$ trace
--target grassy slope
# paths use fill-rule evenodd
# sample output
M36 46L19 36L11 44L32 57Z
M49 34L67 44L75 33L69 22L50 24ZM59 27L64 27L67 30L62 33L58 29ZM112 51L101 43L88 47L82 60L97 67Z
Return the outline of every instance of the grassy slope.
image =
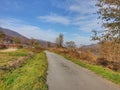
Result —
M119 72L115 72L102 66L89 64L82 61L76 59L72 57L67 55L61 54L63 56L67 59L79 65L92 71L105 78L114 82L119 85L120 85L120 73ZM59 52L59 54L60 54L60 53Z
M0 90L47 90L46 79L47 63L47 62L46 58L45 53L38 53L40 54L35 54L35 56L26 62L27 63L22 66L23 67L18 68L11 73L12 72L7 73L2 77L0 77ZM22 54L23 53L19 53L19 54L16 55L18 56ZM13 55L14 57L14 54Z
M14 52L0 52L0 66L2 66L6 64L7 64L7 62L16 60L21 57L27 56L28 55L28 51L23 49L19 49L21 50L18 50Z

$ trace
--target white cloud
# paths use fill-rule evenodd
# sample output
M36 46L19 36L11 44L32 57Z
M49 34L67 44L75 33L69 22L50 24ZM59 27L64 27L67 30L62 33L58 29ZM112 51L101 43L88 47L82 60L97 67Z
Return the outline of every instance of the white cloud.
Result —
M74 12L82 14L91 14L96 12L97 8L95 8L95 6L96 0L85 0L81 1L79 0L75 0L74 2L69 5L68 10L71 10L69 11Z
M64 16L59 16L55 14L53 15L48 16L50 15L47 16L39 16L38 18L44 21L45 22L47 22L52 23L50 22L54 23L58 23L71 26L72 28L72 26L76 27L80 30L84 31L85 32L90 32L94 29L100 28L100 24L98 24L99 20L98 20L96 16L96 18L92 16L92 15L88 17L89 16L79 16L73 17L69 16L69 18L67 18Z
M67 18L66 16L62 16L55 14L48 15L44 16L39 16L38 18L43 21L46 22L53 23L57 23L71 26L72 28L72 26L77 28L81 31L88 32L86 33L93 31L91 30L100 28L100 24L96 24L100 21L97 20L97 15L92 13L96 13L97 11L97 7L95 5L97 1L98 0L65 0L63 1L53 0L53 5L57 7L57 8L61 8L68 13L68 14Z
M0 27L2 27L10 29L15 31L29 38L34 37L32 38L39 39L40 39L48 41L55 42L56 37L58 37L59 33L59 32L49 29L47 30L42 29L39 27L27 24L23 21L22 20L18 20L13 18L8 18L4 19L6 18L2 19L0 17ZM70 34L69 33L70 37L66 36L68 35L68 32L64 32L65 36L65 41L69 41L71 40L76 42L77 46L82 45L80 44L85 45L87 45L92 43L96 43L95 42L91 42L90 39L90 37L82 36L78 35L80 34L76 34L72 35Z
M100 22L100 21L96 19L91 19L93 20L87 20L81 23L82 22L79 22L75 23L81 25L77 27L79 28L79 30L86 32L91 32L93 30L101 29L101 24L97 23L99 22Z
M76 37L72 40L76 42L77 46L84 45L88 45L98 43L95 41L91 41L91 38L90 37L82 36L78 35L80 34L73 34L73 37Z
M93 14L91 13L96 13L97 7L95 5L97 1L98 0L65 0L63 1L53 0L53 5L59 8L61 8L68 11L73 13L84 14L91 14L89 13Z
M69 25L70 24L70 20L66 17L54 14L45 16L40 16L37 18L46 22L55 23L57 23L65 25Z
M54 42L56 37L58 36L59 32L55 32L55 31L50 29L46 30L42 29L39 27L27 24L26 25L23 21L11 18L3 19L0 18L0 27L2 27L10 29L15 31L29 38L34 37L32 38L39 39L40 39L48 41Z

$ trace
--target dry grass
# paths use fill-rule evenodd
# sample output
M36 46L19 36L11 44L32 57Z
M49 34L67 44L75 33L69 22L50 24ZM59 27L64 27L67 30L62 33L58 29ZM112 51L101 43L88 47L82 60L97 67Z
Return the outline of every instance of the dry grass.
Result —
M51 51L53 51L61 53L66 55L70 55L70 56L80 60L82 60L89 63L96 63L96 58L97 58L93 53L88 50L83 50L73 49L59 48L52 48Z
M112 42L104 42L106 43L102 43L97 46L90 48L84 48L74 49L58 48L53 48L49 50L53 51L67 55L68 55L79 60L81 60L88 63L92 64L101 65L108 68L119 72L120 70L120 44L116 44Z
M99 57L99 60L97 59L97 57L94 58L94 56L93 54L86 52L83 54L82 55L81 53L82 57L80 56L80 51L79 54L75 51L76 50L73 51L62 48L61 49L57 48L53 48L53 49L50 50L54 52L55 52L65 57L66 59L71 61L79 65L92 71L103 77L116 83L120 85L120 72L113 71L113 67L112 69L111 67L112 70L109 70L111 69L104 67L108 64L105 64L109 62L107 61L106 60L101 58L101 61ZM98 65L98 62L99 61L99 63L100 63L102 64ZM95 61L91 59L96 59L98 60L95 60ZM78 54L76 55L75 55L76 53ZM80 57L82 58L81 60ZM92 55L93 55L92 57L91 55Z
M0 52L13 52L17 50L17 48L10 48L6 49L0 50Z
M18 60L20 58L24 57L28 55L28 51L22 49L14 52L0 52L0 67L8 63L8 62Z

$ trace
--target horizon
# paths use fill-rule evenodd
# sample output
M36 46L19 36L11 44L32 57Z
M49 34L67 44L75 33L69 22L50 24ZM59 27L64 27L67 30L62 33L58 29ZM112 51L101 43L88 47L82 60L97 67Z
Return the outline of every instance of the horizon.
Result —
M0 17L0 27L6 28L17 32L29 38L33 37L33 38L47 41L54 42L55 42L56 37L61 33L65 34L64 35L65 42L68 41L73 41L78 45L76 46L84 45L88 45L97 43L95 41L91 41L92 32L90 31L95 30L96 30L101 28L101 24L99 24L97 23L101 21L98 18L97 12L97 8L95 5L97 1L95 0L83 0L85 1L79 0L55 0L51 0L53 1L47 0L43 2L42 0L34 0L36 1L30 0L23 1L21 0L16 0L10 1L0 0L0 12L1 10Z

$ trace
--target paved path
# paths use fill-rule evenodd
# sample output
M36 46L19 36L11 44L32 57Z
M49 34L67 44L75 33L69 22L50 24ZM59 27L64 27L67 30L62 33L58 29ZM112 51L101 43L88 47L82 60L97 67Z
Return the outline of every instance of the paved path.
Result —
M90 71L79 66L63 58L63 57L53 53L46 51L47 56L48 60L48 64L49 64L48 70L47 83L49 87L49 90L120 90L120 87L116 85L111 82L104 79Z

